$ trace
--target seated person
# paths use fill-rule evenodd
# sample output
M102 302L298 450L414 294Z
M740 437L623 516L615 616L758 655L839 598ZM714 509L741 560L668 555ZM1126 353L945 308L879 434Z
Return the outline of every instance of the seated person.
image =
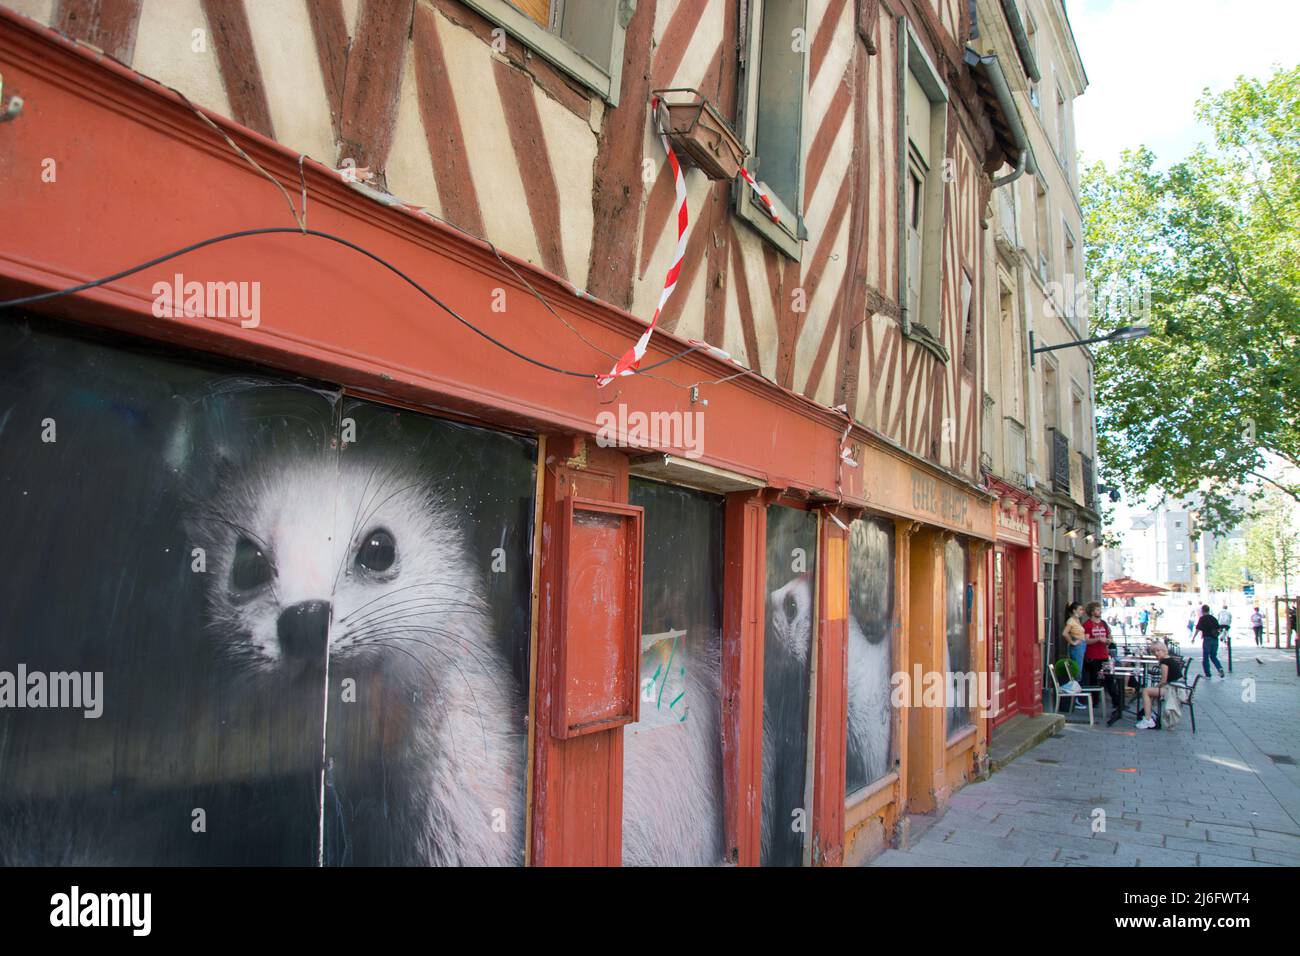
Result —
M1161 698L1169 684L1183 679L1183 664L1181 659L1171 656L1161 642L1152 647L1153 654L1159 661L1160 678L1158 684L1144 688L1142 692L1142 700L1145 717L1135 725L1139 729L1160 729L1160 723L1152 717L1152 710L1155 701Z

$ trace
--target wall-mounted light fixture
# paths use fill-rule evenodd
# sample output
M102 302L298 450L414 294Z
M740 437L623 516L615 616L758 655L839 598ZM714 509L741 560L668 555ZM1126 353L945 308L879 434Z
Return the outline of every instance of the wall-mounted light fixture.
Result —
M1149 326L1123 326L1105 335L1048 346L1035 346L1035 334L1033 330L1029 331L1031 362L1031 367L1034 363L1034 357L1038 354L1072 347L1089 345L1098 343L1130 340L1140 338L1152 334Z

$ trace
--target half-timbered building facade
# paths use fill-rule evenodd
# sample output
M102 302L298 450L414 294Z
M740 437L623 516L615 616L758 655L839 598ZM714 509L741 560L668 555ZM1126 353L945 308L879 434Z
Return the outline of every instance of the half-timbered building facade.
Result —
M988 584L1001 498L982 465L991 321L1001 275L991 209L1034 160L1010 84L1026 70L1002 4L953 0L4 0L0 7L0 112L17 96L19 112L0 126L0 298L10 385L0 387L7 489L20 489L31 535L78 518L93 553L131 541L130 557L71 558L55 545L45 566L82 582L60 593L86 613L56 626L98 636L185 698L186 759L153 760L182 746L167 730L140 737L146 709L124 688L111 718L0 783L0 805L39 814L81 800L124 827L200 789L286 826L226 835L214 861L837 865L861 861L905 836L906 814L936 810L987 762ZM249 670L261 684L187 671L204 654ZM184 633L160 656L124 614ZM143 860L194 860L180 834ZM21 617L33 639L56 622L36 604ZM119 606L95 580L110 570L132 599ZM0 746L35 746L41 731L17 725ZM212 721L195 701L216 701L237 716ZM293 681L321 672L310 693Z

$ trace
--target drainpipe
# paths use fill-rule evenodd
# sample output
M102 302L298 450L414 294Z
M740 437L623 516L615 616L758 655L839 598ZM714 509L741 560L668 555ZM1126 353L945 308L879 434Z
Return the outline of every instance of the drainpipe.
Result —
M1039 82L1042 78L1039 66L1022 19L1016 6L1015 0L1001 0L1001 5L1023 66L1029 79L1034 82Z
M968 47L964 53L964 60L967 66L981 74L991 86L1003 115L1011 131L1014 144L1020 154L1016 168L1012 173L994 180L991 185L996 188L1015 182L1026 172L1036 173L1027 133L1022 122L1011 91L996 55L983 56Z
M996 178L992 180L992 188L996 189L1015 182L1026 172L1028 164L1028 159L1029 151L1026 149L1021 149L1018 162L1014 170L1010 173L1004 176Z

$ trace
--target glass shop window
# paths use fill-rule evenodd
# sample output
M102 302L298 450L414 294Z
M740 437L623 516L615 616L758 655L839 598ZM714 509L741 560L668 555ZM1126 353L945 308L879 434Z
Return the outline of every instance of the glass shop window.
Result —
M724 799L721 736L721 649L724 503L722 497L634 477L629 484L629 502L644 508L644 552L639 721L624 727L623 828L623 865L715 866L724 860Z
M949 686L951 694L947 727L949 737L971 724L972 695L975 685L972 679L969 628L973 602L967 571L967 550L965 544L957 538L949 538L945 545L946 645L945 669L949 677Z
M890 520L863 517L849 525L848 716L846 793L850 795L872 783L893 769L893 709L890 702L896 589L896 562L895 528Z
M814 633L818 520L815 513L775 506L767 510L766 563L766 603L764 653L761 864L767 866L800 866L803 860L805 837L809 827L810 811L807 798L809 773L808 762L809 704Z

